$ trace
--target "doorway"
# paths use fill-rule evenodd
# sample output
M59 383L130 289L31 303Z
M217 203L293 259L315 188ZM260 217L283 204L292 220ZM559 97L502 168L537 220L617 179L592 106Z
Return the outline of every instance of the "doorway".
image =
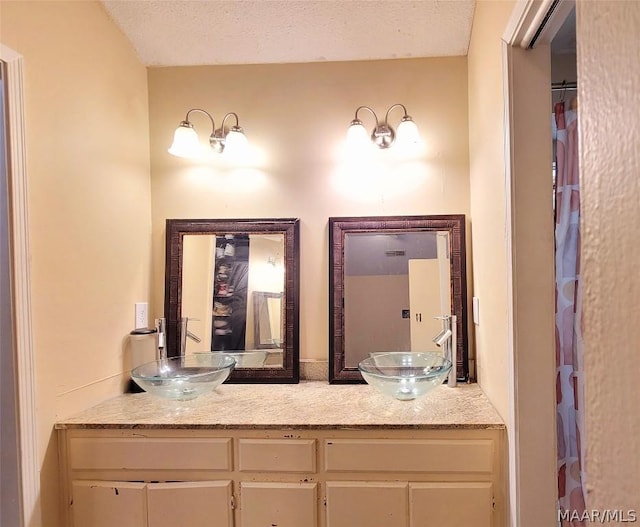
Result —
M552 106L552 87L551 42L575 6L571 0L551 0L540 2L518 2L503 37L503 48L507 129L507 153L508 239L511 261L509 290L511 298L510 329L513 344L511 370L512 385L510 422L513 438L509 445L509 469L511 509L511 523L520 527L533 527L558 524L557 445L555 292L554 194L552 174L553 152L551 110Z
M0 62L2 66L2 156L0 181L3 195L1 227L3 252L0 258L3 280L0 304L3 311L1 354L3 362L0 374L2 410L15 425L13 431L7 431L7 447L15 441L16 445L10 461L2 465L2 476L7 468L11 493L2 486L3 499L6 491L11 502L18 496L17 504L8 506L8 527L40 525L40 468L38 451L37 420L35 400L35 372L31 312L31 286L29 256L29 235L25 133L23 56L0 43ZM5 514L5 504L3 500L1 514ZM10 378L5 383L5 376L11 374ZM4 414L2 432L5 433ZM2 449L4 454L5 445L3 437ZM5 387L8 394L5 398Z
M12 266L11 249L7 147L6 92L6 72L5 63L0 60L0 424L0 498L0 526L20 526L20 489L19 452L16 369L15 365L14 316L11 271Z

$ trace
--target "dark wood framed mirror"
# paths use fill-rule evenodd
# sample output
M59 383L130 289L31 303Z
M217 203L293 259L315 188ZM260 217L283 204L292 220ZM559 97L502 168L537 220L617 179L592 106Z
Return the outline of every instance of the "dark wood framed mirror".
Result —
M432 339L442 328L442 321L434 317L445 315L456 315L456 348L458 381L468 379L467 303L466 280L465 215L432 215L428 216L329 217L329 383L364 383L357 364L371 352L392 351L439 351Z
M239 361L226 383L299 383L299 219L167 219L166 228L165 306L167 352L170 357L181 354L220 352L231 353ZM279 311L266 301L266 315L256 311L267 298L279 299ZM186 337L182 338L181 319L189 318ZM269 345L264 345L263 327L268 324Z

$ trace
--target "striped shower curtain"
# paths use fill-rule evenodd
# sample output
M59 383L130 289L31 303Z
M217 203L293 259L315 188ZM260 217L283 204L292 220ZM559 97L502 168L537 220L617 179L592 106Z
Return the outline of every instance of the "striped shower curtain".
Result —
M555 122L557 131L556 150L556 191L555 196L556 210L555 235L556 253L555 258L556 282L556 378L558 453L558 503L563 525L577 527L585 524L579 520L585 510L585 504L583 488L584 468L581 442L584 438L583 359L583 348L581 326L581 312L582 288L580 280L580 198L578 162L577 109L565 110L565 102L555 104Z

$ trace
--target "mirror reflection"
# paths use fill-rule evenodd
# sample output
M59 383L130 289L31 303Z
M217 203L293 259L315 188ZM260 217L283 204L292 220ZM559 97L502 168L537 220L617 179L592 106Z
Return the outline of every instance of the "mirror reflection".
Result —
M168 219L166 233L166 260L165 293L166 343L169 356L225 352L236 358L237 365L226 382L264 382L297 383L299 379L299 219L274 219L196 220Z
M468 374L468 357L466 304L465 219L463 215L435 215L425 216L347 217L329 218L330 268L330 318L329 382L335 383L364 382L357 366L361 361L375 352L428 352L445 353L437 336L441 334L446 320L455 320L455 326L447 334L454 335L457 377L465 380Z
M254 335L256 348L280 348L282 341L282 322L283 318L282 307L282 293L268 292L260 292L256 291L253 295L254 303Z
M404 232L391 234L377 233L346 233L344 243L344 292L345 364L347 368L357 368L359 362L368 356L373 351L427 351L442 352L431 340L442 328L442 323L436 317L451 313L449 234L446 230L430 232Z
M200 339L200 343L187 338L186 354L204 351L220 351L231 352L254 351L253 353L237 354L237 368L283 367L282 340L282 295L284 291L284 234L255 234L238 233L232 234L198 235L185 235L183 241L182 315L189 318L189 330ZM279 302L278 306L267 303L277 298Z

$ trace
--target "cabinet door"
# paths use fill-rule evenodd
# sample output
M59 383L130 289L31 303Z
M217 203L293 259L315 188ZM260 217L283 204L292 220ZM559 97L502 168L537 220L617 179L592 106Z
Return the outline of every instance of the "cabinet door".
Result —
M268 526L287 527L317 527L317 483L265 483L241 482L240 511L241 527L264 527Z
M145 483L89 481L74 481L72 484L73 500L72 510L73 524L76 527L147 527L147 521L145 491Z
M232 527L232 486L231 481L203 481L199 482L157 483L147 485L148 527L175 527L179 526L198 527Z
M410 484L409 494L410 520L410 527L492 527L493 499L492 484L488 482L480 483L454 482L456 483L416 483Z
M408 523L407 512L407 483L379 482L327 482L327 527L407 527Z

